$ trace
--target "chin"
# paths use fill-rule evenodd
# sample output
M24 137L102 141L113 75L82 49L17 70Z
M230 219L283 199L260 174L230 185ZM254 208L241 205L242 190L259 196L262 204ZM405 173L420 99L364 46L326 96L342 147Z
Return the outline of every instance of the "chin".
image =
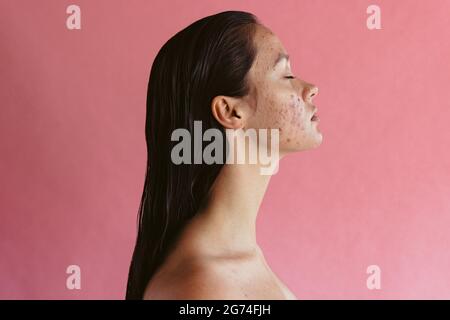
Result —
M306 142L295 142L287 144L280 146L280 156L282 155L286 155L286 154L298 152L310 150L318 148L322 143L323 138L321 134L320 134L313 140Z
M313 147L311 148L316 148L320 146L322 143L323 139L323 135L320 133L319 133L315 143Z

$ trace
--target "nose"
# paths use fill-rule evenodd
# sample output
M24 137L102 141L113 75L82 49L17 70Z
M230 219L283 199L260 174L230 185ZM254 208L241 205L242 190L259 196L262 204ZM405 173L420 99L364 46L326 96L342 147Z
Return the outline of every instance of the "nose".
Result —
M306 89L306 96L305 100L312 102L313 97L317 95L319 91L318 87L312 84L307 84Z
M311 91L310 96L312 100L312 97L318 94L319 90L317 86L313 85L312 86L312 87L310 91L310 93Z
M315 85L305 82L303 88L303 100L308 102L311 103L314 96L316 96L319 92L319 87L318 89Z

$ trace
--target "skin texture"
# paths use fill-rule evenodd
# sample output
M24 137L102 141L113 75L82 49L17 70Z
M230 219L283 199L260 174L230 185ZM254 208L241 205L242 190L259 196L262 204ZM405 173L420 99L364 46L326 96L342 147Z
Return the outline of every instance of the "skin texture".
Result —
M270 268L256 240L256 222L257 214L271 176L260 174L259 164L225 164L211 189L206 206L189 223L184 229L167 258L147 286L143 299L297 299L283 282ZM258 25L255 34L254 43L257 49L257 56L248 75L250 93L242 98L216 96L211 103L211 113L226 128L232 129L263 128L280 128L280 158L292 152L316 148L322 143L322 135L318 128L318 123L310 120L315 109L311 99L318 93L318 88L298 78L292 79L285 77L292 76L289 62L283 59L274 67L274 63L281 54L287 53L279 39L266 27Z
M290 152L310 149L319 146L322 141L322 135L318 129L318 123L310 120L312 115L317 108L312 104L312 99L319 92L317 87L295 76L292 72L289 60L281 59L275 67L274 62L280 54L288 54L279 39L268 29L262 26L256 31L255 40L258 50L257 58L249 73L249 78L252 88L249 97L246 101L251 110L243 108L242 112L249 113L246 127L255 128L280 128L280 155L283 156ZM293 75L294 79L286 78Z

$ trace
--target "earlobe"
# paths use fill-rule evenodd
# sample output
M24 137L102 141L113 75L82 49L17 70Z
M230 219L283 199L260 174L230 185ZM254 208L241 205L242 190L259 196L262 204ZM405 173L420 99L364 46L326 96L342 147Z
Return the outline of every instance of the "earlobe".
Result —
M243 119L239 105L238 99L230 97L224 96L216 96L212 101L211 106L211 110L214 117L223 127L233 129L238 129L244 127Z

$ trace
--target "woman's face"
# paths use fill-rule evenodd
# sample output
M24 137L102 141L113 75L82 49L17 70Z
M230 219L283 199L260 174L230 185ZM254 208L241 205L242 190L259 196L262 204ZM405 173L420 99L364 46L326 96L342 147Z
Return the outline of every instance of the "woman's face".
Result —
M318 121L311 121L313 114L317 109L313 104L312 99L319 92L317 87L298 78L292 73L287 53L279 39L266 27L258 25L255 34L254 41L257 51L257 55L248 75L250 90L248 97L254 113L247 119L246 128L265 129L279 128L279 154L283 155L289 152L310 149L319 146L322 141L322 135L318 128Z

